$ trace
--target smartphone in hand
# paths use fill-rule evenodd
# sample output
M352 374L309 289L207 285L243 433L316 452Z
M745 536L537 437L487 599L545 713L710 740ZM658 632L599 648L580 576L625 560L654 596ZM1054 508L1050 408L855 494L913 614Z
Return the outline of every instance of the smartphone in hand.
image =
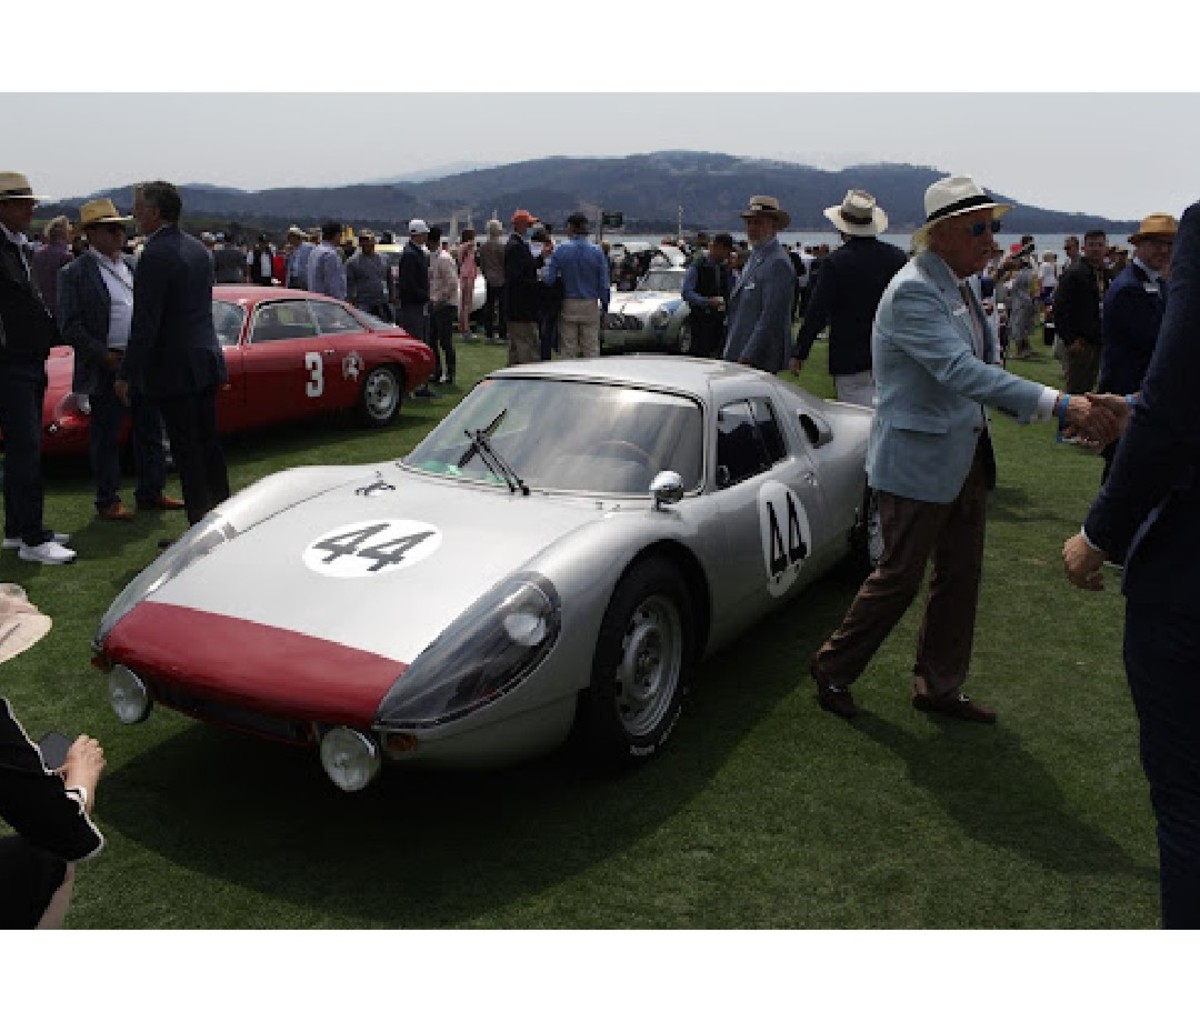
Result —
M44 763L49 770L58 770L63 766L72 742L67 736L57 731L51 731L42 737L38 743Z

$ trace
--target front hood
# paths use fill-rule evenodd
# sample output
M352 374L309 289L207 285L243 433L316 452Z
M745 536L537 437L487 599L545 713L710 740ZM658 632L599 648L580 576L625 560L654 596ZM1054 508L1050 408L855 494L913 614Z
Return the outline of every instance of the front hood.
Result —
M618 312L626 315L645 316L669 303L678 303L683 300L680 294L669 292L648 291L650 292L618 292L610 297L609 312Z
M380 474L379 482L395 489L370 488L370 480L343 485L290 508L213 550L147 599L286 629L409 663L480 595L566 534L606 515L594 500L524 496L460 482L427 479L391 466Z

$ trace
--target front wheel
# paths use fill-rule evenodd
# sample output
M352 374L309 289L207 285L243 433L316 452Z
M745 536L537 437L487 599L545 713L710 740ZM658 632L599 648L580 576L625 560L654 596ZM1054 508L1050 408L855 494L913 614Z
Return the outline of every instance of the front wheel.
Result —
M582 736L594 757L603 762L620 765L654 755L669 738L680 715L694 657L695 628L692 604L680 573L668 562L657 557L635 565L620 582L609 603L598 636L589 688L581 695L580 720Z
M681 324L676 343L676 351L682 355L687 355L692 352L693 342L691 325L686 321Z
M399 373L395 366L383 365L371 370L364 379L358 405L359 417L363 424L370 427L381 427L389 425L396 418L402 402L403 390Z

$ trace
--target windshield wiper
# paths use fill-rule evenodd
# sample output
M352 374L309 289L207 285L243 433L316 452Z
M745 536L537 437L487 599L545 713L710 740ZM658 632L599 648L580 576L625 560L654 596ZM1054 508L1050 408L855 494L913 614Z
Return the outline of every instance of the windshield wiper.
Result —
M464 434L470 441L470 445L458 461L458 468L463 468L476 453L488 468L508 485L510 493L519 491L526 496L530 496L530 490L523 480L491 445L489 439L507 413L507 409L502 409L485 429L470 430L464 429Z

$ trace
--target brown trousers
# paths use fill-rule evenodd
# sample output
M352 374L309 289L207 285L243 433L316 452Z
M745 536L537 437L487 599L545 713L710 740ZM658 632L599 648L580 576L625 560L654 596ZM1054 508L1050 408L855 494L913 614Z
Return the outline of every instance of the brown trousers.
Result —
M956 693L964 683L970 663L985 536L987 489L986 457L981 444L958 497L949 504L929 503L882 492L878 494L884 550L877 568L863 583L842 623L812 659L813 673L822 683L847 686L857 679L919 592L927 564L932 560L933 570L918 638L913 689L938 697Z

